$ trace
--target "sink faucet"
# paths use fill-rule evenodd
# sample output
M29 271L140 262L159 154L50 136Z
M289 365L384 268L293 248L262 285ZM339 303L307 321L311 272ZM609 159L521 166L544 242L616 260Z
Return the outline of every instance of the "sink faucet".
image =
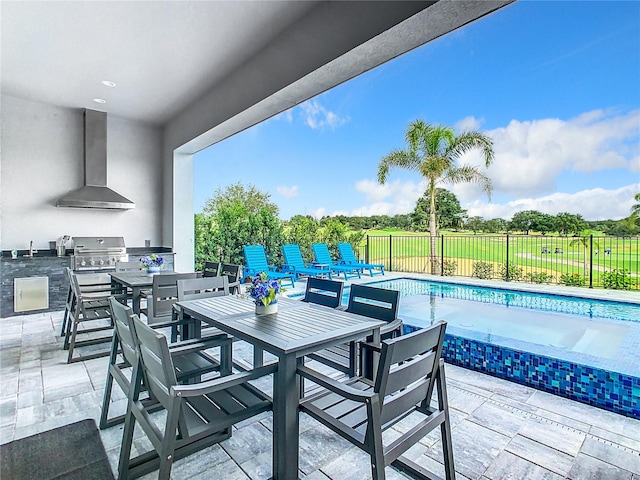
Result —
M38 253L38 251L37 249L33 247L33 241L30 241L29 252L28 256L32 258L34 253Z

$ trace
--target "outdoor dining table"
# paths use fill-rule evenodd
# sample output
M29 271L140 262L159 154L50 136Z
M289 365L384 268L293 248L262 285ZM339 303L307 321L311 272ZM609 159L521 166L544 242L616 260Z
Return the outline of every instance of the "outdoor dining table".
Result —
M204 322L253 345L255 350L254 366L261 366L263 361L262 349L278 357L278 368L275 374L273 398L273 479L278 480L298 478L299 426L298 410L300 390L300 380L296 373L297 365L305 355L335 345L372 335L374 342L380 342L380 328L385 322L326 307L281 297L278 302L278 313L260 316L255 314L255 306L252 300L235 296L223 296L188 301L178 302L182 313L196 320L192 335L198 336L200 322Z
M111 282L112 288L119 288L123 289L130 288L132 292L132 310L138 315L140 315L141 305L141 292L151 288L153 284L153 275L149 275L142 271L127 272L114 272L110 273L111 277ZM166 274L171 274L176 273L168 271ZM163 271L157 274L163 274Z

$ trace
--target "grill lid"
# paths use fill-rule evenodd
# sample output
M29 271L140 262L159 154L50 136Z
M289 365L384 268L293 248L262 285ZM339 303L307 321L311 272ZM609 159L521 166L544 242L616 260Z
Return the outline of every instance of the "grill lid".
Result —
M73 237L74 243L74 252L78 254L90 252L125 252L126 250L124 239L123 237Z

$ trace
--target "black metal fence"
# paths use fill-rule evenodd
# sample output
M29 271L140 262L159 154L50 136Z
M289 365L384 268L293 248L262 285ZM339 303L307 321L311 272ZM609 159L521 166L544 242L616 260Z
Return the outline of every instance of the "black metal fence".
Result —
M366 241L360 248L360 257L371 263L383 263L388 271L431 273L446 276L459 276L522 282L631 290L640 290L640 237L597 237L592 235L585 237L557 237L518 235L436 236L367 236Z

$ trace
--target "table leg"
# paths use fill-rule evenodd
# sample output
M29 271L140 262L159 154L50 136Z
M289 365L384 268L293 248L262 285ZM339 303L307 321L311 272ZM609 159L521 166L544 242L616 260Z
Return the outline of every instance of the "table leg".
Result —
M298 479L299 426L298 409L299 381L296 371L297 361L295 355L287 355L280 358L275 378L273 405L273 460L272 464L274 480Z
M140 287L132 287L132 306L134 313L140 316L141 306L141 292L142 288Z
M372 366L373 364L372 373L372 380L375 381L379 363L380 355L378 352L372 352ZM374 329L372 337L373 337L373 343L377 345L381 345L381 336L380 329Z
M260 367L264 365L264 351L263 349L259 347L254 345L254 368L256 368Z

